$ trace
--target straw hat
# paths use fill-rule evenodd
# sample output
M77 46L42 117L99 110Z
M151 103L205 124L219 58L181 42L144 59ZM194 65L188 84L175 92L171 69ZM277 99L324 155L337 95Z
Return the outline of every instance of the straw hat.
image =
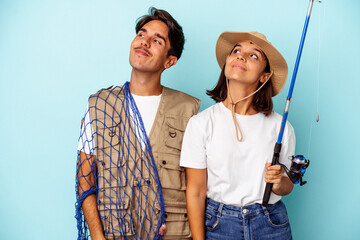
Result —
M271 72L273 73L271 79L273 90L273 96L276 96L282 89L286 81L288 70L287 64L285 60L278 50L269 42L263 34L256 32L235 32L227 31L222 33L219 37L217 41L216 48L216 55L219 66L223 68L227 57L230 53L230 52L237 43L248 40L256 44L265 54L269 62Z

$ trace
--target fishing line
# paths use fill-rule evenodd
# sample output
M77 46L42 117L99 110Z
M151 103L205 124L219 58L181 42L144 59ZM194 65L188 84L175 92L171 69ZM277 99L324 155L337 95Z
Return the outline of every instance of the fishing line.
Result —
M320 68L321 56L322 38L323 34L322 33L323 31L322 26L324 26L325 20L325 14L326 12L324 3L320 1L316 1L323 4L319 5L322 6L322 10L318 16L318 44L317 65L317 69L315 85L315 89L316 93L315 92L316 111L315 122L312 116L310 119L310 126L308 152L307 156L311 159L311 154L310 156L312 141L312 132L315 124L319 123L320 119L319 109L320 89Z

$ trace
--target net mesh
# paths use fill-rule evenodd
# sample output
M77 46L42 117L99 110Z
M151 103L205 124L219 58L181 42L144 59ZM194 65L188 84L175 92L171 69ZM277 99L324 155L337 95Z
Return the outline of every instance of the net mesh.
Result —
M103 89L89 98L89 109L83 120L78 156L76 176L76 191L77 195L76 214L78 233L78 239L90 239L89 231L83 212L82 205L85 199L95 201L106 239L163 239L158 230L165 221L164 212L164 203L157 169L153 158L149 141L145 131L141 116L130 92L128 82L124 86L111 89Z

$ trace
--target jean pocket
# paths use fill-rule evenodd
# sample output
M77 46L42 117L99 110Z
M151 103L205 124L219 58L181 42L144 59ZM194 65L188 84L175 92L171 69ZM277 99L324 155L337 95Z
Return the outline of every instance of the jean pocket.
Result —
M220 218L217 216L215 211L213 210L206 209L205 216L205 226L207 230L212 231L216 230L219 226L220 222Z
M278 202L277 204L267 210L267 213L265 214L270 225L275 228L280 228L285 227L289 225L289 220L285 205L284 206L283 202Z

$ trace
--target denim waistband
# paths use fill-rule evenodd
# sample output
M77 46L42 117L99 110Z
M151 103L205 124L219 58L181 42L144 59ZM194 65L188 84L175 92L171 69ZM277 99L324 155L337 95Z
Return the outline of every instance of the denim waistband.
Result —
M211 209L219 213L217 214L219 215L224 214L238 216L249 216L253 215L262 214L263 213L267 215L268 214L268 210L271 209L282 202L280 200L274 204L270 204L266 207L265 207L260 204L255 204L239 207L224 204L213 200L208 198L207 201L207 208Z

